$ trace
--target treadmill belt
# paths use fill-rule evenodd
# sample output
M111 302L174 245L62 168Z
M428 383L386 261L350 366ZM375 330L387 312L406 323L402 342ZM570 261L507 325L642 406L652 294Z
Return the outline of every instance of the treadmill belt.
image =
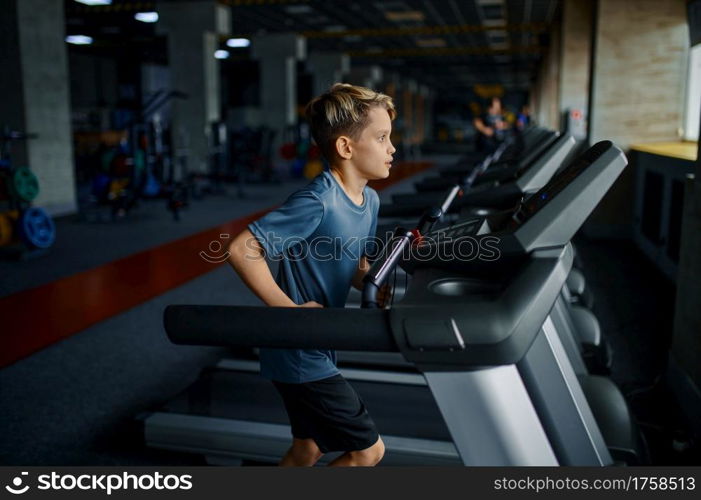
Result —
M205 370L195 383L164 406L160 411L212 417L280 424L289 424L281 399L271 382L263 378L259 374L217 369ZM365 403L381 434L448 441L452 440L428 387L400 385L359 381L350 381Z

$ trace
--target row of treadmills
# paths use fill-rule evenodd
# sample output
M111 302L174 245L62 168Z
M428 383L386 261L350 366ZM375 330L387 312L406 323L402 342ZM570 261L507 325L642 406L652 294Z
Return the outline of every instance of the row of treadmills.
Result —
M340 369L364 400L386 444L383 465L577 465L646 464L649 460L644 440L619 389L606 376L611 357L595 317L586 307L592 303L570 241L626 166L626 157L613 143L604 140L576 155L573 137L534 127L509 139L488 156L471 156L417 183L415 193L397 195L380 209L381 223L400 226L386 242L387 251L377 258L366 281L366 291L392 280L399 285L390 308L373 307L367 295L350 294L347 308L279 308L191 305L171 305L165 311L164 324L170 340L179 344L230 346L238 349L273 348L338 349ZM209 463L278 462L290 444L291 435L283 405L271 383L261 378L255 356L225 359L202 372L199 380L160 409L142 417L147 446L203 454Z

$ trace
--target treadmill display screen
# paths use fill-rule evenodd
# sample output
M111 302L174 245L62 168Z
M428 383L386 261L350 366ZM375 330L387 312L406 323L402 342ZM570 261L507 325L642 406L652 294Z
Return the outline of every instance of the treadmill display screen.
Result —
M583 171L601 157L604 153L610 149L613 145L610 141L601 141L590 148L551 179L546 185L523 202L520 207L513 215L512 220L511 227L518 227L528 220L576 178Z
M484 220L483 218L476 218L452 225L446 228L439 229L431 232L425 237L436 240L440 237L444 237L452 239L456 239L460 237L473 236L477 234Z

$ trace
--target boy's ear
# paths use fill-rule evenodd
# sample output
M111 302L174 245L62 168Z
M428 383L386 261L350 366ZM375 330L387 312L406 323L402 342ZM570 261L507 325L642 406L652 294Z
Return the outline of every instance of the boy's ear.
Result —
M352 158L352 150L351 141L349 137L341 135L337 138L335 142L335 146L337 154L343 159L348 160Z

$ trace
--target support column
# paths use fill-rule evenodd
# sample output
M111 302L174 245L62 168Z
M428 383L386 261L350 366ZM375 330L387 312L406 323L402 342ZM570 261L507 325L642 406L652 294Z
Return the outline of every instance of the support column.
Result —
M159 32L168 36L168 52L172 89L186 93L188 98L173 100L172 114L172 138L176 156L187 155L187 171L201 173L207 171L209 155L208 147L211 124L220 119L219 67L213 53L217 50L219 35L229 35L231 25L229 8L213 1L209 2L188 1L180 2L170 2L162 1L157 4L160 19L158 25Z
M561 51L560 58L559 93L559 111L562 119L559 127L563 130L567 129L577 140L586 140L587 126L586 122L589 103L592 22L593 6L591 2L582 2L578 0L564 0L562 10Z
M406 87L406 81L403 81L400 75L395 72L388 72L383 75L382 82L377 82L373 88L378 91L382 92L391 97L394 103L396 111L396 118L393 124L393 129L391 139L395 147L398 151L395 156L404 158L404 146L406 131L405 120L404 97L404 91Z
M276 34L254 37L252 41L252 56L260 60L261 94L261 124L273 130L275 134L272 145L272 151L274 164L280 162L279 149L283 143L294 139L290 134L290 129L297 124L297 61L306 59L306 39L294 34Z
M41 207L54 216L72 213L77 209L70 116L70 97L63 3L52 0L0 0L0 66L3 74L0 78L0 130L5 127L15 130L36 134L37 138L14 143L11 151L13 164L17 166L29 166L39 179L40 192L33 204Z
M402 99L401 103L396 103L401 106L403 122L402 143L402 149L405 160L415 160L416 152L414 147L416 143L417 121L416 105L417 83L413 80L407 80L405 85L403 86Z
M426 119L428 97L429 93L428 87L424 85L419 85L417 94L416 115L417 145L419 146L425 142L426 138L426 129L427 117Z
M374 90L380 90L377 88L383 80L383 72L381 67L373 64L372 66L356 67L351 68L348 77L349 83L370 88Z
M556 25L550 32L550 45L547 53L541 63L536 80L534 91L532 93L531 109L534 114L534 119L538 125L552 129L560 129L559 106L560 42L561 38L560 27Z
M675 0L607 0L598 2L592 97L591 142L609 139L625 150L632 143L651 141L678 141L677 131L682 122L688 46L685 5Z
M686 20L685 3L674 0L600 0L596 7L595 51L591 94L590 143L609 139L625 151L634 143L678 140L678 131L683 119L684 94L689 41ZM628 167L604 198L587 222L585 229L590 236L619 237L631 236L633 224L633 190L634 168Z
M423 87L424 91L424 140L430 142L435 142L434 133L435 118L434 113L435 95L435 91L427 87Z
M321 53L317 52L309 55L308 60L308 69L312 72L314 81L314 95L317 96L326 91L335 83L343 82L344 75L348 73L350 69L350 58L347 54L335 53Z
M672 383L679 396L685 401L682 406L694 425L694 431L697 437L701 437L701 364L700 359L701 351L701 282L698 278L701 274L701 137L699 137L696 165L693 179L688 179L685 191L685 199L681 233L679 266L678 268L673 340L671 348L670 372L672 376ZM679 370L675 380L675 368Z

